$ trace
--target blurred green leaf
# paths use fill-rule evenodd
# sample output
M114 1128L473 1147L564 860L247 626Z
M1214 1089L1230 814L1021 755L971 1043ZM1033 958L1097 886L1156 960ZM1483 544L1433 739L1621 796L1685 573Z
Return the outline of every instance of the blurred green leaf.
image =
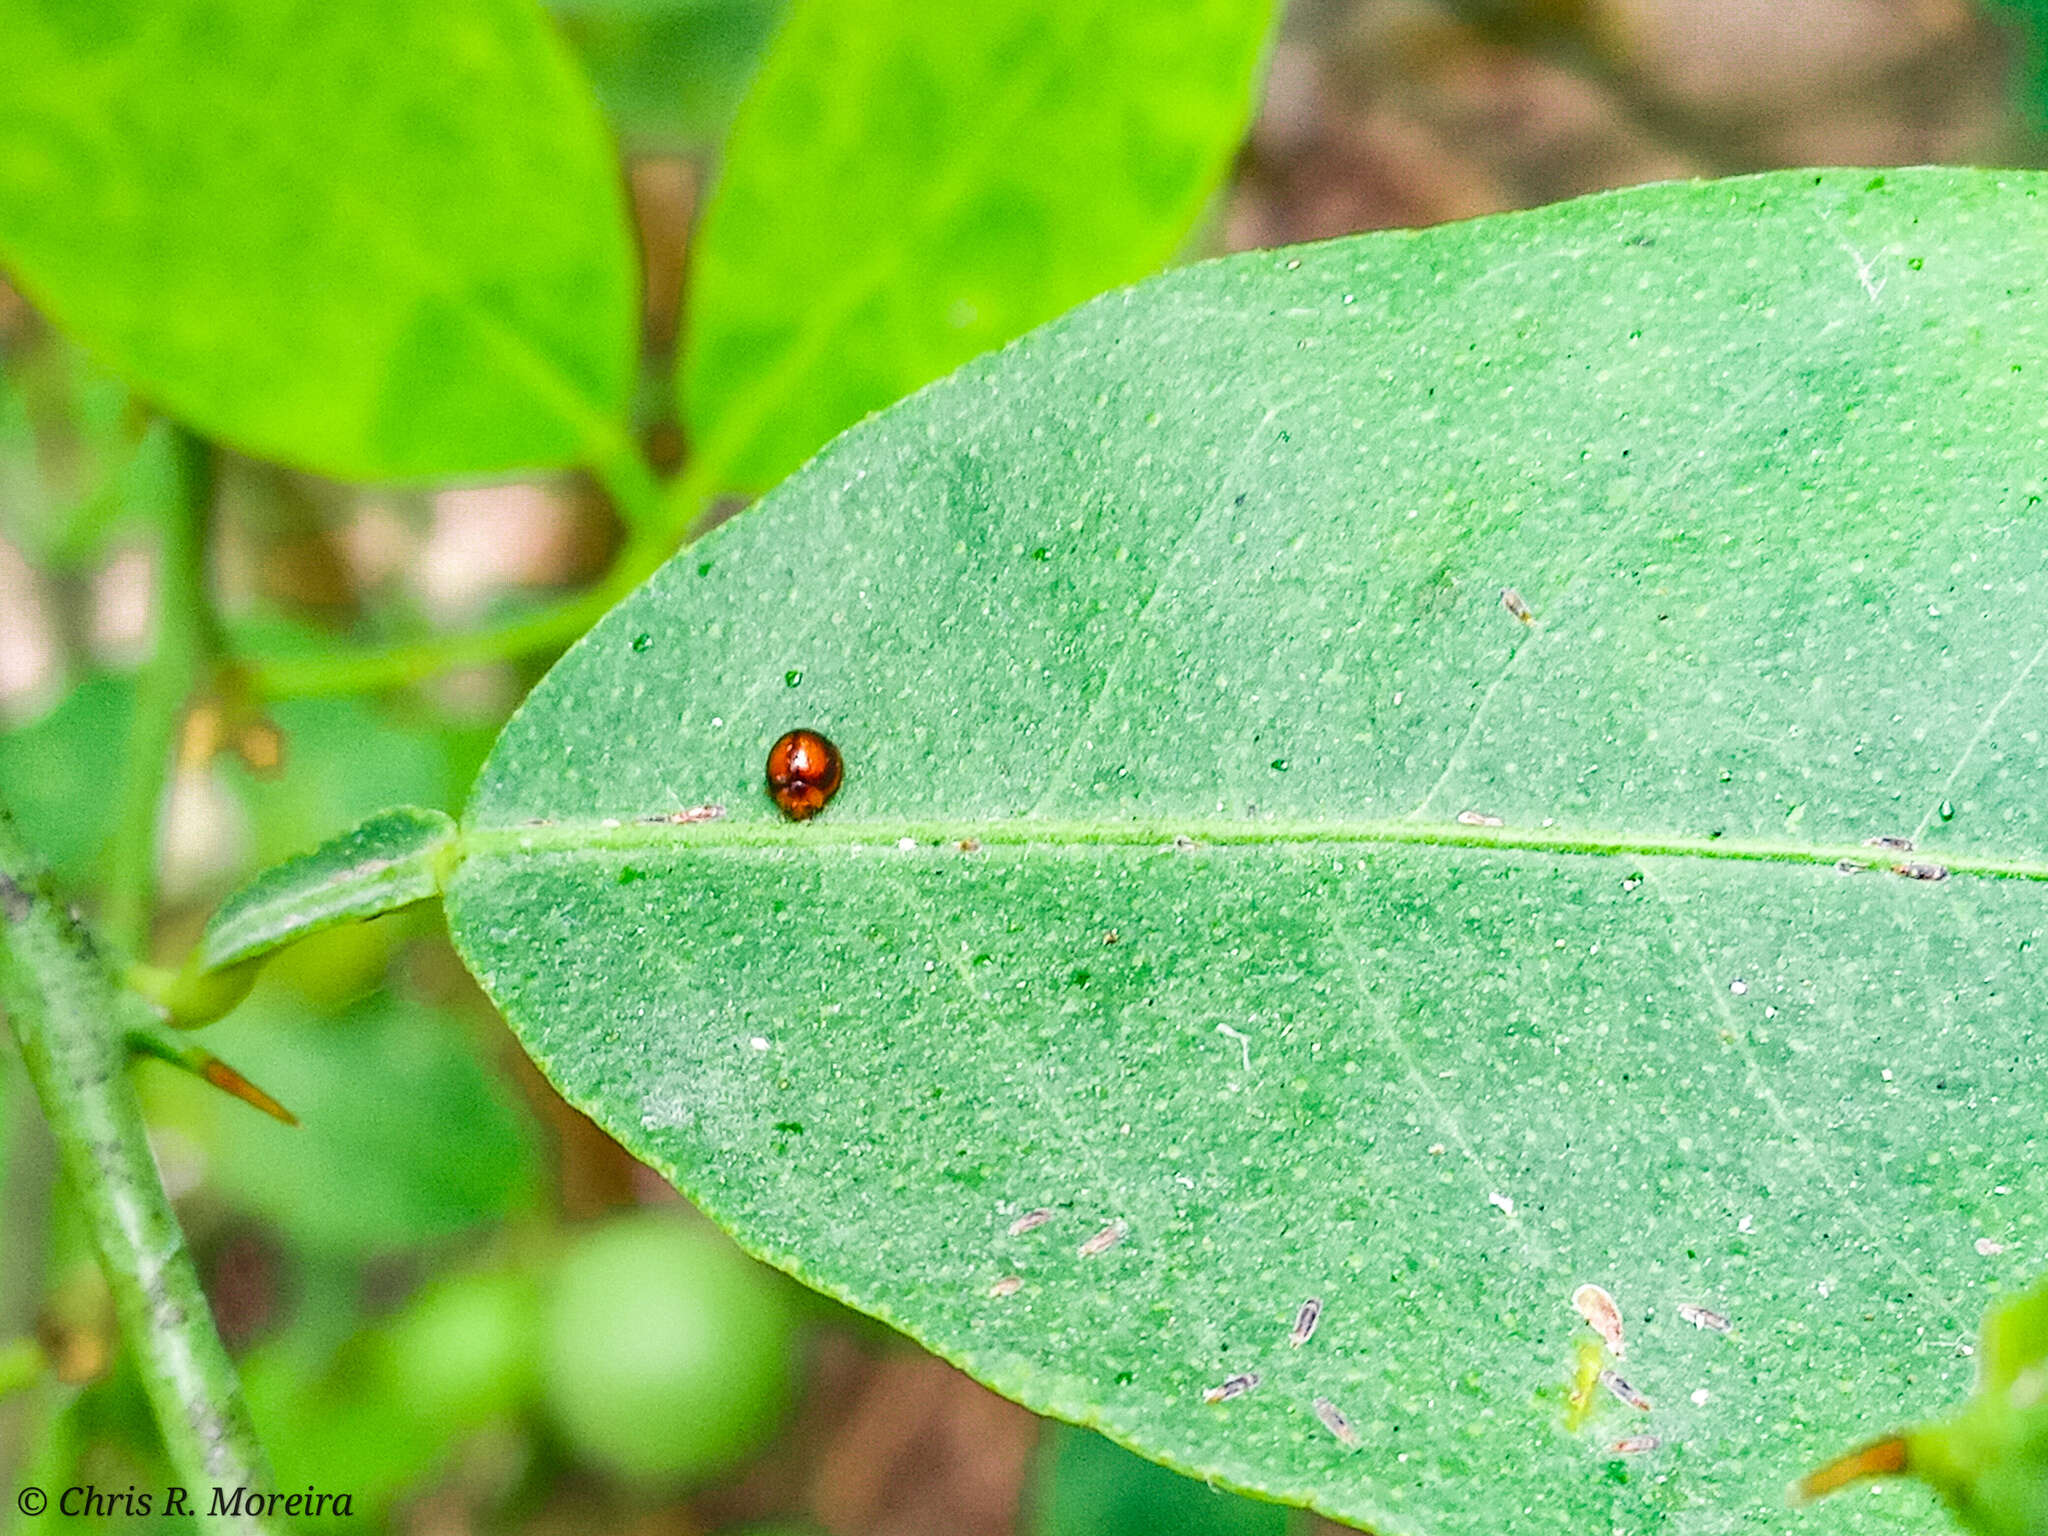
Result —
M2018 101L2036 130L2048 126L2048 0L1988 0L1991 11L2011 18L2021 32L2019 56L2012 80Z
M695 148L714 142L725 130L784 7L785 0L550 0L550 8L589 73L608 116L624 137L649 147Z
M296 1528L361 1531L443 1467L459 1441L488 1425L510 1422L524 1411L534 1396L533 1362L539 1332L537 1281L521 1268L461 1272L437 1278L395 1315L348 1337L325 1358L310 1358L300 1339L286 1337L255 1350L242 1367L250 1408L279 1473L279 1487L349 1491L354 1505L347 1517L311 1520Z
M0 73L0 260L37 304L132 384L193 427L244 450L346 478L421 477L590 461L617 451L634 376L635 271L616 163L595 102L545 18L528 0L363 0L340 6L313 0L0 0L8 63Z
M1142 1458L1087 1430L1050 1424L1041 1443L1033 1500L1032 1536L1154 1536L1165 1531L1177 1536L1286 1536L1293 1514L1286 1508L1225 1493Z
M107 538L141 515L152 515L165 505L172 489L168 425L145 417L124 385L54 330L37 327L15 345L0 351L0 531L37 564L58 568L73 566L97 552Z
M25 838L41 853L65 889L79 891L92 883L101 851L110 830L111 810L105 795L83 792L83 786L106 783L110 765L122 761L134 705L134 688L128 676L98 673L77 685L44 716L24 727L0 734L0 801L16 815Z
M209 1151L208 1182L229 1203L269 1220L307 1250L361 1258L500 1220L532 1204L536 1177L530 1124L509 1087L488 1068L475 1041L456 1016L385 991L331 1016L316 1016L272 986L206 1034L206 1044L299 1115L298 1128L281 1126L187 1077L156 1073L152 1092L165 1108L175 1107Z
M1971 1366L1948 1344L2038 1256L2048 1189L2036 1076L2048 877L2045 571L2048 175L1940 170L1812 173L1645 187L1506 217L1228 258L1108 296L891 409L663 569L578 642L510 722L469 803L446 911L463 955L561 1092L759 1252L1017 1397L1203 1477L1393 1531L1530 1533L1717 1524L1792 1533L1785 1485L1845 1443L1957 1397ZM784 822L762 789L768 745L793 725L825 731L845 755L845 785L815 821ZM1626 1376L1652 1412L1606 1390L1570 1413L1583 1283L1607 1288L1626 1316ZM1894 1483L1827 1515L1844 1532L1924 1527L1932 1496ZM1324 1303L1313 1342L1289 1344L1297 1306ZM658 814L703 801L724 819L680 824ZM1679 1303L1727 1314L1732 1331L1689 1323ZM1203 1401L1240 1373L1255 1391Z
M771 485L839 430L979 352L1002 343L1095 292L1156 270L1172 257L1224 172L1249 119L1272 6L1265 0L1004 0L795 0L737 120L693 252L682 407L701 454L721 472L711 491Z
M237 790L250 807L255 833L255 860L260 864L277 862L342 833L379 810L398 803L452 811L459 806L474 767L464 732L427 714L409 713L397 707L347 697L279 701L268 713L285 735L284 771L271 778L233 770Z

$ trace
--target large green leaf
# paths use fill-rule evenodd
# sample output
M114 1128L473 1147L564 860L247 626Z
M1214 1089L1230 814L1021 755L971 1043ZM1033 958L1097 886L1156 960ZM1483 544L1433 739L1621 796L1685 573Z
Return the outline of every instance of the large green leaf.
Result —
M2039 740L2048 727L2048 304L2040 293L2048 179L1940 170L1781 175L1637 190L1460 226L1228 259L1098 301L844 436L802 474L664 569L564 658L507 729L470 802L448 906L457 943L562 1092L773 1262L904 1329L1006 1393L1226 1485L1305 1502L1386 1533L1795 1528L1785 1484L1851 1443L1961 1397L1962 1345L1989 1297L2039 1263L2048 1190L2038 1069L2048 814ZM797 724L825 730L845 753L845 787L814 822L783 823L760 787L769 742ZM1589 1282L1618 1299L1639 1411L1600 1391L1575 1430L1566 1402L1586 1333L1570 1299ZM1825 1512L1832 1531L1930 1529L1929 1496L1894 1484ZM1322 1300L1321 1330L1291 1347L1297 1304ZM1363 1442L1352 1452L1316 1416L1321 1397ZM1202 1393L1241 1373L1260 1385L1216 1404Z
M761 489L792 469L835 432L987 348L1000 344L1103 288L1153 272L1174 254L1221 176L1251 114L1254 75L1273 11L1267 0L985 0L795 0L735 123L718 184L694 247L683 408L701 451L726 486Z
M412 477L594 460L617 455L633 376L636 282L615 162L593 99L531 0L364 0L340 6L313 0L0 0L0 260L36 300L138 388L199 429L246 450L348 478Z

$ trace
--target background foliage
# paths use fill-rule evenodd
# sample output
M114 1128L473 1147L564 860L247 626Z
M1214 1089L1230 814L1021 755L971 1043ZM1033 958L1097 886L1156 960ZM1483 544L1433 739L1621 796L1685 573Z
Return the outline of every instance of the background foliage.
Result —
M1297 4L1274 43L1260 6L1085 11L993 6L970 36L949 7L714 0L564 0L549 21L516 3L331 8L221 3L129 11L4 0L0 23L27 62L0 81L0 414L0 794L121 946L175 964L213 903L244 874L397 801L456 811L496 729L543 664L675 545L820 447L831 431L1086 296L1180 257L1493 211L1663 177L1808 163L2033 162L2024 8L1844 6L1839 25L1779 26L1769 10L1623 3ZM860 1321L716 1247L661 1248L700 1227L540 1082L452 957L436 917L413 913L322 936L279 960L245 1010L203 1038L301 1115L292 1133L156 1064L140 1067L160 1158L283 1478L352 1486L395 1529L465 1521L521 1529L659 1518L682 1529L1049 1530L1304 1528L1305 1518L1187 1486L1078 1430L1050 1436L1031 1471L1037 1421ZM163 1481L154 1431L9 1053L0 1116L0 1462L9 1482ZM718 1431L625 1466L572 1405L635 1400L627 1374L656 1334L682 1348L706 1312L759 1318L744 1358L703 1357L671 1380L758 1383L727 1421L685 1401L636 1418ZM1910 264L1909 235L1812 254L1832 278L1825 319L1971 277ZM599 1264L650 1308L634 1348L578 1344L573 1277ZM2002 1194L1966 1211L1939 1192L1956 1168L1915 1180L2001 1252L1941 1260L2016 1279L2039 1261ZM165 409L228 445L194 561ZM1843 1351L1886 1345L1932 1404L1965 1372L1962 1307L1953 1336L1842 1335ZM1874 407L1847 360L1808 367L1813 390L1785 425ZM1053 585L1083 569L1050 538L977 556ZM1767 755L1753 743L1700 768L1702 804L1728 803ZM816 660L776 658L784 704L830 699ZM1652 1515L1671 1487L1620 1462L1615 1498ZM860 284L834 291L804 261L819 251L858 251ZM1849 882L1871 923L1924 890ZM1952 764L1936 709L1871 732L1927 730L1926 758ZM1260 799L1314 777L1298 752L1257 776ZM1980 915L1976 968L1995 976L1991 955L2007 920ZM519 480L449 489L417 479L515 469ZM1530 1380L1557 1390L1571 1361L1532 1351ZM1245 603L1238 628L1278 624L1282 606ZM808 513L787 530L796 553L821 537ZM752 763L736 762L731 797L750 806ZM1946 688L1930 635L1922 687ZM1599 458L1600 497L1631 478ZM1727 359L1735 394L1760 352ZM772 583L780 552L737 576ZM1258 72L1265 106L1240 146ZM1880 1066L1844 1043L1841 1071Z

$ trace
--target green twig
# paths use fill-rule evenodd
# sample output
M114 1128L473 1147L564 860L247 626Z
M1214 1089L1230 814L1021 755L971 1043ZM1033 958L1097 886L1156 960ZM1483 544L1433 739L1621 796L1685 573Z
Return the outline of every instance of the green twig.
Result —
M111 942L132 955L145 956L154 897L159 818L163 792L179 722L203 670L218 650L206 569L207 531L213 489L212 456L209 445L180 428L173 428L172 450L176 469L175 502L164 519L156 593L156 634L153 654L139 674L107 869L102 921Z
M0 811L0 998L54 1139L71 1193L85 1219L115 1302L124 1338L150 1399L171 1465L193 1494L205 1530L259 1532L263 1523L246 1517L208 1517L213 1488L268 1490L270 1474L184 1240L157 1173L127 1069L127 1033L150 1023L145 1004L116 986L87 932L45 891L39 868Z

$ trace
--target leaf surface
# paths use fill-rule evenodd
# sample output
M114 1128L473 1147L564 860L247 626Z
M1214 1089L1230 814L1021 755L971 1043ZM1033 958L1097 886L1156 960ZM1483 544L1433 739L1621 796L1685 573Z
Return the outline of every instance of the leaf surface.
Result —
M1005 1393L1205 1477L1397 1534L1800 1527L1784 1488L1843 1447L1963 1395L1963 1346L1990 1296L2038 1264L2048 1190L2038 1078L2048 834L2038 743L2048 724L2042 177L1928 171L1811 174L1653 187L1470 224L1227 259L1106 297L899 404L659 573L564 657L507 728L467 808L449 918L467 959L557 1087L762 1255L907 1331ZM769 743L794 725L823 730L845 755L845 787L813 822L782 822L760 781ZM1617 1299L1636 1409L1606 1391L1570 1414L1584 1283ZM1928 1530L1929 1496L1891 1483L1826 1511L1831 1530ZM1313 1338L1288 1341L1306 1298L1323 1303ZM1203 1392L1246 1372L1258 1388L1212 1404ZM1350 1450L1315 1411L1322 1398L1363 1445Z
M701 453L723 473L717 489L762 489L793 469L834 433L978 353L1008 340L1104 288L1154 272L1175 254L1223 174L1248 122L1272 8L1267 0L981 0L795 0L740 111L692 255L690 324L681 403Z
M381 915L434 896L456 836L455 822L443 812L413 807L386 809L306 853L266 869L223 902L207 924L195 961L202 969L221 969L269 954L287 943L345 923Z
M63 0L0 0L8 66L0 74L0 263L71 333L142 392L199 430L247 451L345 478L409 478L594 461L619 454L635 362L635 272L614 157L594 101L538 8L522 0L370 0L339 6L311 0L117 0L80 7Z

